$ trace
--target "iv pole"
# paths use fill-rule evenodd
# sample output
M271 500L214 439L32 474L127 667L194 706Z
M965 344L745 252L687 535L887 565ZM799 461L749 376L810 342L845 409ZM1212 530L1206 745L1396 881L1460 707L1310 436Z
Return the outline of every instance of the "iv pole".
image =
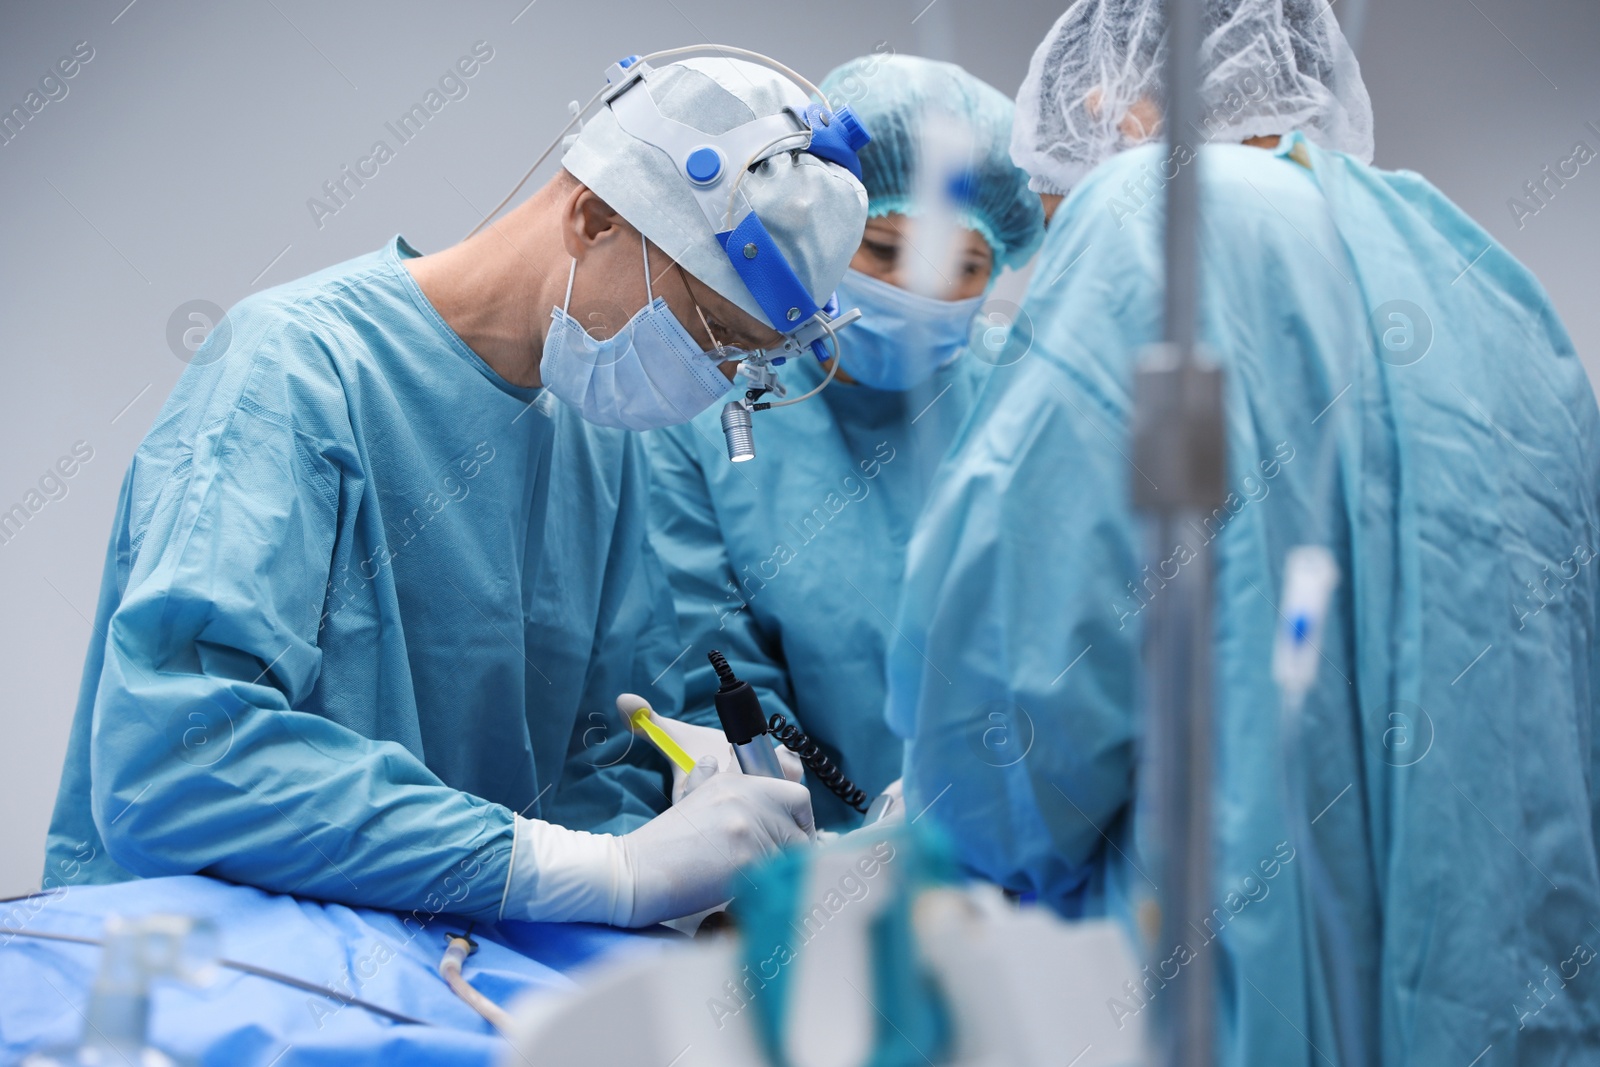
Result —
M1215 956L1205 946L1204 921L1210 913L1212 833L1212 553L1204 542L1189 545L1194 555L1151 602L1145 649L1145 790L1153 808L1160 877L1159 936L1151 948L1153 973L1184 944L1193 955L1161 996L1160 1062L1170 1067L1211 1067L1215 1058ZM1150 517L1150 557L1159 565L1222 501L1226 492L1226 443L1221 370L1197 352L1199 218L1198 144L1189 145L1195 157L1166 186L1164 340L1142 354L1134 378L1132 497L1136 508ZM1198 58L1203 0L1167 0L1166 129L1169 152L1199 126Z

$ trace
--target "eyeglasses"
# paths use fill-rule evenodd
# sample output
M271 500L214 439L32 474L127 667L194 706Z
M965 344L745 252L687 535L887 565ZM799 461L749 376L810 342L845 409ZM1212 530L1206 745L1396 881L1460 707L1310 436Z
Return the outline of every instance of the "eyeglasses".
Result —
M751 353L736 346L725 344L718 339L711 327L688 274L676 260L673 264L680 278L713 347L706 354L715 356L718 362L738 361L747 357Z

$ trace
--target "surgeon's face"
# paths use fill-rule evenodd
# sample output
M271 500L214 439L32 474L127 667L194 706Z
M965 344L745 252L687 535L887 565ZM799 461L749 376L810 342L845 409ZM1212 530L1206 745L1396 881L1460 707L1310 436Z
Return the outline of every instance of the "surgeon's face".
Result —
M935 295L947 300L960 300L982 295L994 273L994 255L986 240L974 230L959 229L953 271L937 261L951 261L950 255L933 256L926 250L916 247L908 237L914 233L912 221L902 214L893 213L868 220L862 240L850 264L854 270L901 288L906 288L913 257L928 256L944 282L944 291Z
M651 242L642 242L640 233L590 191L580 186L571 207L573 231L568 240L568 251L578 262L567 312L595 338L604 340L620 329L654 296L661 297L679 322L706 353L721 350L731 358L757 349L781 347L783 336L752 317L692 275ZM723 362L721 372L731 380L738 363ZM650 276L646 287L646 257Z
M656 289L667 301L674 313L706 351L720 350L731 359L720 364L720 371L732 381L738 365L730 358L760 349L773 349L782 346L785 337L746 313L674 262L672 270L680 285L668 291ZM667 258L652 245L652 261ZM674 294L680 294L683 299L675 300Z

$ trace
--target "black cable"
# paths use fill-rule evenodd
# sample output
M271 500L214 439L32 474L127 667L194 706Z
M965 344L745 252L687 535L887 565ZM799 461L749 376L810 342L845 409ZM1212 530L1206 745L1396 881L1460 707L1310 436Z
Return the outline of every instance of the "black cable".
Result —
M821 783L852 809L864 814L868 811L867 794L843 773L820 748L816 742L778 713L773 713L768 722L769 730L780 742L797 756Z
M733 729L723 707L725 695L753 720L743 731L752 735L736 737L730 733L730 741L736 744L748 743L758 732L769 733L795 754L820 782L852 809L864 814L868 811L867 794L842 773L816 742L777 712L762 722L759 701L752 687L738 679L720 650L711 650L708 657L722 684L717 697L719 717L723 718L725 733Z
M216 963L226 968L279 983L302 991L325 995L347 1006L355 1006L402 1024L429 1026L434 1025L332 989L250 964L226 959L219 959ZM103 947L103 940L18 928L0 927L0 934L8 934L47 940Z

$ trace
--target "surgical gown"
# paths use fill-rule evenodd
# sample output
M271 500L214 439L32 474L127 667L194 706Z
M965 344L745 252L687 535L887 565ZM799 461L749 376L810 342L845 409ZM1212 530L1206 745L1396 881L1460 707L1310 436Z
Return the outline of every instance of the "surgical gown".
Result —
M676 631L670 594L645 538L648 471L641 442L624 432L590 426L549 394L506 384L436 314L401 262L418 254L398 238L382 250L247 299L232 310L185 372L132 461L118 505L75 722L48 842L45 887L191 872L347 904L496 917L508 878L514 812L590 830L631 830L665 805L665 765L615 722L614 695L630 689L676 707Z
M1596 858L1596 681L1600 674L1600 427L1593 394L1568 337L1534 276L1417 174L1383 172L1293 139L1277 153L1239 145L1208 148L1202 158L1202 338L1225 370L1231 495L1148 557L1130 502L1130 391L1135 357L1161 334L1163 147L1135 149L1097 168L1055 215L1024 308L1034 328L1013 338L1015 365L995 371L951 453L913 541L890 673L891 724L908 740L906 799L950 833L969 867L1071 914L1128 914L1157 884L1138 772L1141 640L1153 607L1201 542L1215 552L1215 852L1211 917L1184 947L1161 946L1139 989L1107 992L1118 1019L1147 1010L1181 966L1215 966L1222 1064L1545 1064L1591 1062L1600 1044L1600 874ZM1271 660L1287 551L1307 542L1327 546L1341 569L1289 779ZM1334 1036L1333 953L1347 960L1359 1048L1340 1057ZM1327 868L1340 940L1318 932L1310 856ZM1311 840L1296 835L1284 811L1301 804Z
M804 731L871 798L900 775L902 745L883 722L884 664L910 532L935 467L964 415L986 366L965 353L914 390L885 391L834 382L815 398L754 416L757 456L739 465L728 461L715 407L692 423L649 434L653 467L652 536L673 588L685 645L685 718L704 725L719 726L712 700L718 681L706 657L710 649L722 650L736 674L757 689L765 713L777 712ZM852 825L861 819L808 772L815 817L827 829ZM792 361L781 372L793 397L817 386L824 371L810 359Z

